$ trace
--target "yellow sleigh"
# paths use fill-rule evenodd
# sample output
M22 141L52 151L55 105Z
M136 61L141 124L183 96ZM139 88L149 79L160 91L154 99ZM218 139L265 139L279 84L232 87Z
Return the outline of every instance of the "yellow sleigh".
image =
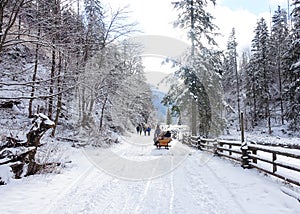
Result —
M156 147L160 149L161 147L165 147L165 149L169 149L169 144L172 140L171 136L170 138L159 139L156 144Z

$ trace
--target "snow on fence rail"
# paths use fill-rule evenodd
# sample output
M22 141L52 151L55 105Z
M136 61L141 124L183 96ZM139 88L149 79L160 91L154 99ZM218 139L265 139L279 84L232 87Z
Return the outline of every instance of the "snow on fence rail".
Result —
M241 163L242 168L255 168L261 171L274 176L278 177L286 182L300 186L300 150L298 149L283 148L261 145L254 144L253 142L247 142L242 144L240 141L227 140L215 139L208 139L196 136L184 136L183 143L197 148L201 150L207 151L215 154L221 156L228 158Z

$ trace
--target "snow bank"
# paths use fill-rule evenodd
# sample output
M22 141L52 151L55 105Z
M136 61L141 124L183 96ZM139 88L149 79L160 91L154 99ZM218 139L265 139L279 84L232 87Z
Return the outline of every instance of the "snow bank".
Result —
M6 165L0 165L0 185L3 181L3 184L5 184L9 183L10 179L14 176L11 170L10 166Z

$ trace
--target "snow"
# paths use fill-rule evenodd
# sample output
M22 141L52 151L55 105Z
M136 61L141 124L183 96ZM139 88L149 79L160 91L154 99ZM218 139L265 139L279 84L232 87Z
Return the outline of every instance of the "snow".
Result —
M54 122L50 120L47 116L41 113L40 112L37 116L43 119L43 121L45 125L53 126L56 124Z
M254 169L244 169L230 161L205 152L193 149L173 140L169 150L163 149L159 150L154 147L152 142L153 136L141 136L134 134L130 134L119 143L111 148L89 148L80 150L63 143L59 144L65 148L73 164L67 164L61 174L46 174L30 176L19 180L10 179L8 185L0 186L1 195L0 200L1 213L274 213L300 213L300 206L298 200L290 196L299 194L290 190L282 183L265 176ZM109 155L103 156L107 151Z
M261 127L257 130L246 132L245 133L245 141L250 142L265 144L279 145L283 146L294 145L300 145L300 137L296 137L297 135L300 136L300 133L294 133L295 136L290 135L290 133L283 134L282 130L288 130L285 124L285 126L284 126L274 127L272 128L273 132L271 135L265 133L267 132L261 129ZM233 140L231 139L239 140L241 135L240 131L238 131L234 129L230 129L229 131L230 135L223 135L222 138L224 139L228 139Z
M22 113L18 107L14 104L13 105L12 110L13 110L15 114L22 114Z
M4 182L6 184L10 182L11 178L13 175L12 171L11 173L11 168L7 165L0 165L0 182Z
M300 203L300 194L293 191L287 188L283 187L280 189L285 193L293 197L299 201Z
M2 153L0 154L9 153L12 155L10 156L17 156L23 153L25 153L31 150L33 150L36 148L34 147L19 147L15 148L6 148L1 151Z
M270 146L266 146L250 144L252 148L263 149L263 150L267 150L271 152L277 153L281 154L279 153L285 153L299 157L300 157L300 150L296 149L281 148L275 147L275 148Z

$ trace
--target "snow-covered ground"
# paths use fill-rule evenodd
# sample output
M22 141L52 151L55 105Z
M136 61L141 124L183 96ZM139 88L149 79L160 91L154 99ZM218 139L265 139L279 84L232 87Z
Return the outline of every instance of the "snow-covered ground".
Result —
M288 133L282 133L281 129L285 130L288 128L285 126L279 126L281 127L273 128L273 132L271 135L267 133L261 128L258 130L245 132L245 140L248 142L253 142L263 144L286 146L291 145L296 145L300 146L300 137L300 133L296 132L292 133L294 134ZM231 128L229 131L230 134L221 136L221 138L226 139L231 139L240 140L241 138L241 132L236 129Z
M263 175L255 170L246 170L230 161L188 147L175 140L171 142L172 146L169 150L159 150L154 147L152 142L153 136L140 136L132 133L120 143L111 148L98 148L81 150L67 146L72 164L67 165L61 174L36 175L18 180L11 180L8 185L0 186L0 201L1 213L146 213L257 213L286 213L300 213L300 202L282 192L283 184Z

